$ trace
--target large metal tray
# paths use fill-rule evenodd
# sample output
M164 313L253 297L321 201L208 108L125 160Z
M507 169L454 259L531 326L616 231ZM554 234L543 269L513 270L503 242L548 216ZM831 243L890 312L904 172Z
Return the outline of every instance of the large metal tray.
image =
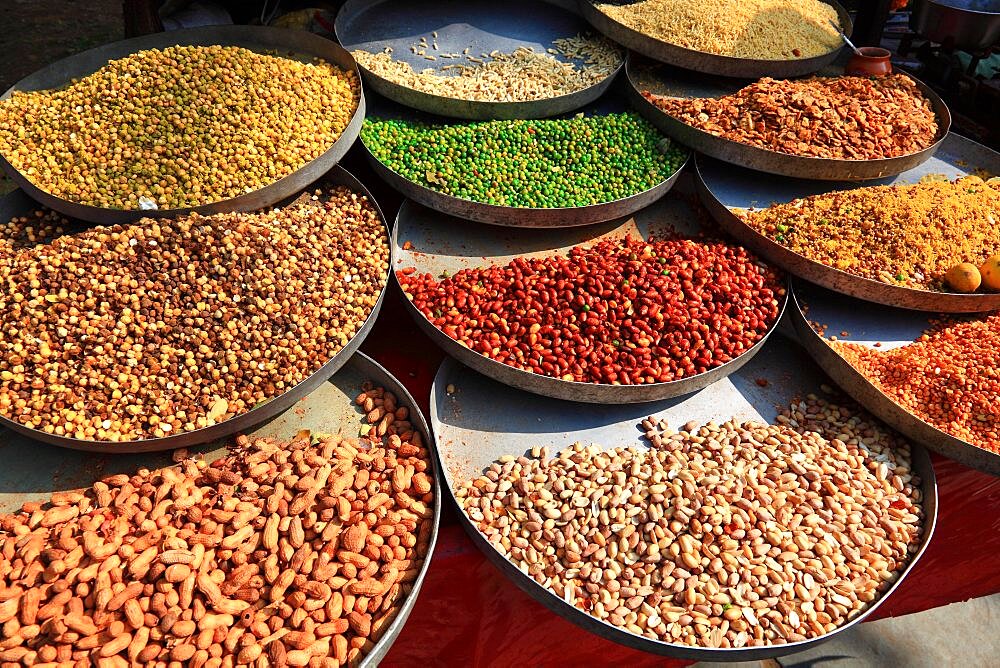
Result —
M356 437L364 416L354 403L362 383L369 380L397 394L399 405L409 407L410 422L425 436L424 441L429 451L434 483L434 508L430 543L412 590L403 603L398 614L359 665L366 668L377 666L401 631L414 605L431 560L438 534L442 494L431 432L418 405L402 384L380 365L363 353L354 356L330 379L321 383L293 409L247 433L252 437L292 438L304 428L316 433L341 434ZM72 451L41 447L34 441L0 428L0 454L6 464L0 468L0 513L16 512L24 502L45 500L55 491L87 488L97 479L119 473L133 474L139 467L154 468L169 466L171 462L168 454L99 457ZM199 449L209 461L226 454L227 441L214 443Z
M956 313L979 312L1000 308L1000 293L963 294L918 290L855 276L807 258L766 237L741 221L734 212L784 203L807 196L859 187L853 183L761 178L759 173L700 157L694 166L702 202L725 231L757 254L792 274L835 291L876 303L918 310ZM944 175L950 179L981 172L1000 175L1000 153L950 132L935 156L920 166L870 185L913 184L930 175Z
M116 442L85 440L51 434L30 428L0 415L0 428L5 427L35 440L71 449L109 453L136 453L168 450L210 442L237 432L244 431L281 413L321 385L342 367L358 349L373 327L383 302L389 279L386 275L386 282L373 309L358 331L341 350L310 376L284 393L244 413L217 424L191 431L177 433L168 437ZM343 185L366 195L378 212L389 236L389 230L385 218L374 199L364 185L342 167L334 166L330 173L315 185ZM6 224L12 217L36 210L39 206L18 190L0 200L0 224ZM393 265L390 245L390 272Z
M871 347L880 342L880 350L889 350L912 343L929 327L936 315L870 304L796 281L790 316L804 346L815 360L838 385L871 412L910 438L941 454L966 466L995 475L1000 475L1000 456L942 431L909 412L880 390L864 375L833 349L811 324L827 325L827 334L842 340Z
M717 136L692 126L662 111L640 94L647 90L655 94L684 99L721 96L735 93L749 82L695 74L631 56L625 70L628 81L627 94L633 106L648 120L666 134L703 154L731 164L773 174L806 179L852 181L884 178L915 168L932 157L945 139L951 124L951 115L946 104L933 89L913 77L921 91L931 102L940 126L938 140L931 146L918 152L898 157L876 160L850 160L799 156L761 148ZM843 76L843 69L831 67L817 73L826 76Z
M546 445L553 453L577 443L597 443L608 449L619 447L645 447L639 423L651 414L677 427L691 420L701 425L711 419L720 424L732 417L773 422L778 409L809 393L820 394L824 376L797 345L784 339L770 345L740 371L692 396L645 405L595 406L535 397L492 381L450 360L445 360L437 374L431 393L431 421L437 441L444 481L454 503L455 484L481 474L495 460L504 455L521 455L535 446ZM593 633L635 649L683 659L711 661L755 661L802 651L825 641L857 624L874 611L901 583L922 555L934 531L937 512L937 489L931 459L925 450L915 445L911 449L914 470L921 476L925 519L920 547L895 583L863 613L834 632L808 641L762 647L731 649L696 648L662 642L638 636L600 620L571 605L521 572L486 540L462 510L458 510L459 519L481 552L522 590L559 615ZM769 381L765 388L755 382L761 378Z
M390 168L376 158L361 141L366 157L377 175L406 197L437 211L468 220L506 227L545 228L573 227L603 222L630 215L663 197L673 186L690 159L690 155L670 177L649 189L622 199L582 207L540 208L516 207L488 204L444 194L410 180ZM434 123L441 123L444 119L431 117L390 102L383 99L372 100L371 116ZM624 103L615 98L606 97L584 110L589 114L619 113L626 110Z
M453 275L462 269L505 264L518 257L539 257L567 253L573 246L590 245L606 238L622 238L628 234L642 238L675 231L688 236L709 230L702 227L697 206L679 197L669 197L631 217L592 227L560 230L514 231L478 225L438 214L410 201L404 202L397 217L393 240L395 262L393 273L413 266L417 272L438 276L447 271ZM780 315L762 339L737 358L703 373L671 382L637 385L615 385L567 381L515 368L489 358L460 344L439 329L407 299L407 308L417 323L435 343L451 356L478 371L505 384L533 393L563 399L602 404L648 402L695 392L736 371L758 353L777 325ZM402 249L407 241L413 246L407 250ZM787 304L787 293L780 310Z
M909 26L912 31L932 42L946 45L949 50L959 49L968 52L987 52L1000 41L1000 1L994 0L987 2L972 0L916 0L911 6Z
M53 63L24 78L0 96L0 101L9 98L14 91L34 91L60 88L103 67L110 60L121 58L139 51L179 45L207 46L212 45L238 46L262 53L271 52L308 62L320 58L359 76L358 68L351 55L335 42L301 30L254 26L229 25L195 28L148 35L116 42L85 51ZM264 187L236 197L193 207L147 211L104 208L73 202L51 194L36 186L0 155L0 165L15 183L41 204L77 219L104 224L124 223L144 217L170 217L194 211L205 214L251 210L269 206L300 190L319 178L337 164L358 137L365 114L365 100L363 90L359 88L358 107L341 135L325 153L294 172Z
M589 26L577 16L557 7L526 0L514 0L500 5L482 0L453 0L431 3L411 3L394 0L348 0L338 13L335 25L337 38L350 52L359 49L378 54L388 47L393 48L392 59L407 62L417 71L452 64L471 64L464 59L441 59L430 61L411 52L410 46L422 37L437 32L438 51L429 48L430 54L461 53L467 48L474 57L497 50L509 54L520 47L532 47L536 53L545 53L554 40L589 31ZM457 118L479 120L547 117L572 111L595 100L608 89L622 66L598 83L571 94L524 102L496 102L468 100L423 92L385 78L358 64L372 90L401 104L427 112Z
M593 0L577 0L580 11L584 18L598 30L617 42L636 52L658 61L702 73L732 77L753 78L768 76L779 78L801 76L817 71L837 58L841 51L842 46L822 55L804 59L784 60L770 60L750 59L719 55L685 48L652 37L627 26L609 16L596 7ZM854 28L848 12L834 0L821 0L836 9L842 31L849 36Z

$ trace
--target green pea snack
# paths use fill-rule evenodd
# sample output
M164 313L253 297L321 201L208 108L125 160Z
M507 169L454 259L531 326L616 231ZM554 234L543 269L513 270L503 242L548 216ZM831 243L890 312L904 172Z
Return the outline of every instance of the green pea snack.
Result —
M361 135L366 148L384 165L411 181L447 195L493 205L533 208L581 207L623 199L652 188L677 172L687 154L634 112L550 120L521 120L435 125L392 119L366 119Z

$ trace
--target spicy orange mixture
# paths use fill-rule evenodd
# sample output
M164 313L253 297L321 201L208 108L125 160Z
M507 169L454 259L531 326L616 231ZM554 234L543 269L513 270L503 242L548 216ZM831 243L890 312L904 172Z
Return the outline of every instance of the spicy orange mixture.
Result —
M830 345L883 392L908 411L946 433L989 451L1000 454L1000 369L996 366L1000 356L1000 312L992 315L970 319L947 319L935 322L930 329L913 343L894 349L882 351L853 343L830 341Z
M867 160L895 157L914 153L931 146L938 137L939 127L932 105L911 79L903 75L891 75L879 78L845 76L839 77L818 77L802 80L780 80L764 78L730 95L717 98L699 98L683 99L659 96L646 91L644 97L664 112L692 126L720 137L774 151L809 157Z

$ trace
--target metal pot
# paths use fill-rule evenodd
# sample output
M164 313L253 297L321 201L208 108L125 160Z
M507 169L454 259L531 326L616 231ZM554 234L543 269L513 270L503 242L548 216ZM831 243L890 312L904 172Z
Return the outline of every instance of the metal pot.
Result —
M982 51L1000 42L1000 0L913 0L910 26L914 31L932 41L968 51Z

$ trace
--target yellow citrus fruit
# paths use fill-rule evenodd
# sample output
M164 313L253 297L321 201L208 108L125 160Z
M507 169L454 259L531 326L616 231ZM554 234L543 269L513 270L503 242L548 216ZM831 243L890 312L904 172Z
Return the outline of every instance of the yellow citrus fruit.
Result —
M1000 253L987 259L979 269L982 277L982 284L987 289L995 291L1000 291Z
M978 268L974 265L970 263L960 263L949 270L945 276L945 281L948 286L956 292L965 293L971 293L976 291L979 287L982 281L982 277Z

